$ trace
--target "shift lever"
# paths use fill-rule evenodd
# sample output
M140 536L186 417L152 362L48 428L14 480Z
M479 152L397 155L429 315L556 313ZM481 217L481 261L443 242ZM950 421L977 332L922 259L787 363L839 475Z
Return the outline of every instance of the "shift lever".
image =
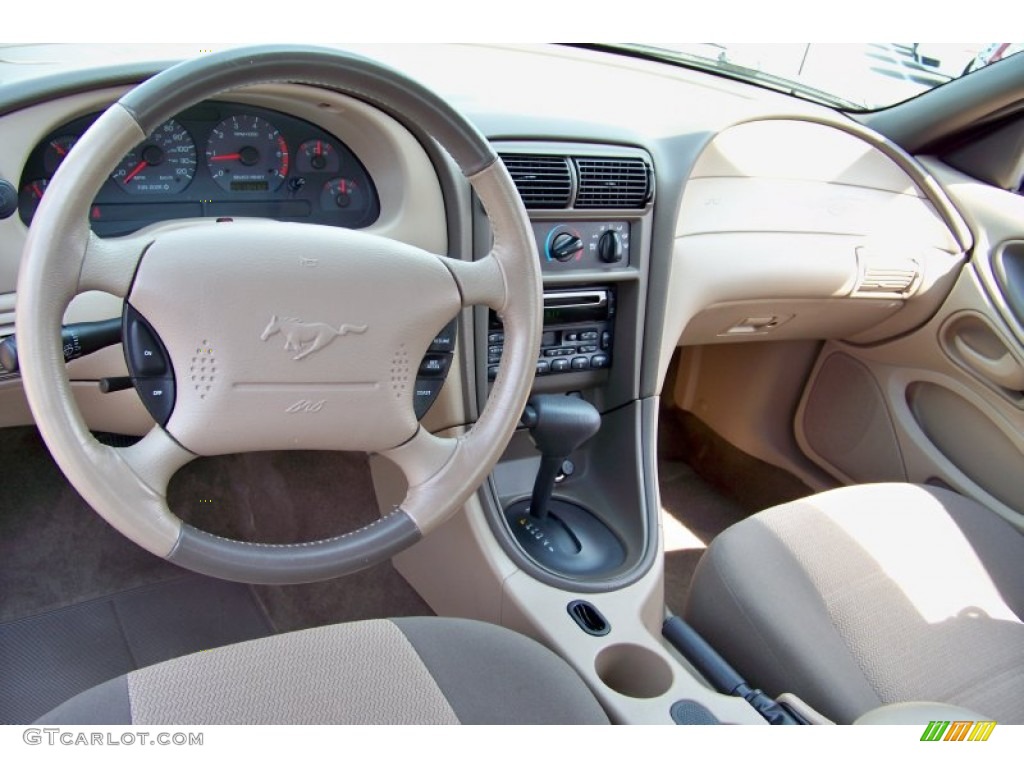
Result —
M504 509L511 534L528 557L549 571L575 578L585 576L613 573L625 560L625 550L618 536L606 523L583 505L580 500L592 492L585 483L576 482L565 498L551 498L559 469L570 454L598 432L602 419L593 405L579 398L560 395L536 395L529 400L522 418L523 424L529 428L533 442L543 456L530 499L521 498Z
M557 475L563 463L571 453L596 434L601 424L601 416L595 407L588 402L579 398L560 395L534 395L528 402L522 418L523 424L529 428L532 440L542 455L540 468L534 484L529 510L531 516L542 522L548 517L549 504Z

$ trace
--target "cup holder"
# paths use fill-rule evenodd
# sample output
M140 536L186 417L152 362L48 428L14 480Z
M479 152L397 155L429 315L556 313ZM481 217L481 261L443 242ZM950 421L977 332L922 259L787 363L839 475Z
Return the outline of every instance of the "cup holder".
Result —
M671 687L673 680L672 670L666 660L653 651L640 645L628 644L617 644L605 648L598 653L595 662L595 669L602 682L614 691L628 697L644 699L654 698L665 694Z

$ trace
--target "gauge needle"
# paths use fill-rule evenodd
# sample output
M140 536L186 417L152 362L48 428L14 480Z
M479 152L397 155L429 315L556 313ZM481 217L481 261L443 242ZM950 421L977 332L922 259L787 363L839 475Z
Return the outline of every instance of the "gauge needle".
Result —
M57 142L51 142L52 148L61 156L65 156L68 150L63 147Z
M241 158L240 152L231 154L216 155L209 158L211 162L219 161L236 160L240 160Z
M148 165L147 161L143 160L138 163L133 169L133 170L126 175L124 179L124 183L127 184L139 173Z

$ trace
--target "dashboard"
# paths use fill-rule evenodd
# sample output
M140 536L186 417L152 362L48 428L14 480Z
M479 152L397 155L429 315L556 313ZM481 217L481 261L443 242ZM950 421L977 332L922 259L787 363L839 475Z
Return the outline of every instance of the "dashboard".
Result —
M173 219L253 217L354 228L366 227L376 221L381 208L375 185L362 162L342 140L311 123L279 111L234 102L205 101L165 121L147 139L123 158L95 199L90 214L92 229L100 236L125 235L152 224ZM65 123L50 131L31 151L20 177L18 213L22 222L28 226L57 168L99 114L93 113Z

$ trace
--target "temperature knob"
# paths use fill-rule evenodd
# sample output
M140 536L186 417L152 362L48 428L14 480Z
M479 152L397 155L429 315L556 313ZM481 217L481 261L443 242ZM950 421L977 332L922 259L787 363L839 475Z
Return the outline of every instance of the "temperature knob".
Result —
M598 254L600 259L606 263L616 263L622 260L623 256L623 244L621 235L616 230L608 230L603 233L598 242Z
M549 241L547 249L549 258L561 262L566 262L578 257L584 247L582 239L577 233L569 231L561 231L554 235Z

